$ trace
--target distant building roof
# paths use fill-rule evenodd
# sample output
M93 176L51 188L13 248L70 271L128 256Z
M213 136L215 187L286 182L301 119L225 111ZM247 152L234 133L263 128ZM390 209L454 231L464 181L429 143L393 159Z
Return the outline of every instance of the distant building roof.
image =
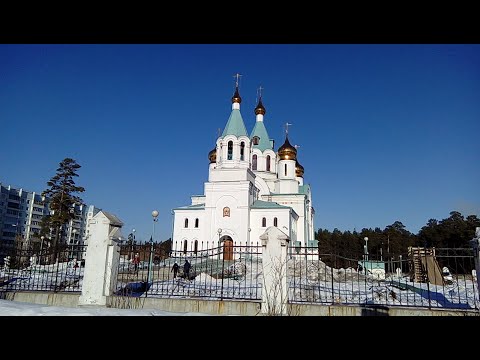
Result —
M119 226L123 226L123 222L116 216L115 215L110 213L103 210L101 212L106 216L111 223L111 225Z

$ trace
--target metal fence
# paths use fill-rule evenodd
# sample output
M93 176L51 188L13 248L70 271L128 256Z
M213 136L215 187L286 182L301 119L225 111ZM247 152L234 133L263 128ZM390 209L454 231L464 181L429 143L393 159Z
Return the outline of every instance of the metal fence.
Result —
M473 250L469 248L453 249L445 249L411 248L407 254L399 255L387 254L383 256L362 255L356 258L345 257L337 254L320 254L313 248L297 248L291 251L287 264L288 268L289 301L295 303L343 304L350 305L376 305L458 309L472 310L480 310L476 277Z
M0 268L0 291L42 291L65 292L81 292L84 272L86 245L60 245L55 248L45 248L40 251L29 248L25 248L24 244L12 245L4 245L0 244L0 256L2 260L2 265Z
M117 278L116 295L142 297L174 297L193 298L261 300L262 285L261 244L249 245L230 242L225 242L219 245L199 243L196 249L187 250L178 244L173 244L172 248L182 250L173 250L162 256L162 250L159 250L157 243L133 249L127 245L122 246ZM139 262L135 265L135 254L139 255ZM190 265L189 270L184 266L187 261ZM176 263L179 268L175 271Z

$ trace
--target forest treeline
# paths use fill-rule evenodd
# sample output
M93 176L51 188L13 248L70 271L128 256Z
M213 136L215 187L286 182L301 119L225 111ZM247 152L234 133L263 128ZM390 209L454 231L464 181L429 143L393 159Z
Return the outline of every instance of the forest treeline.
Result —
M451 211L449 217L442 220L431 219L419 230L418 234L414 234L407 230L401 221L397 221L381 230L378 226L374 229L370 228L363 228L360 232L342 231L336 228L332 231L320 228L315 234L315 238L318 242L320 254L340 254L345 257L358 258L364 253L365 237L367 237L368 252L374 257L386 257L390 254L407 254L409 246L445 248L463 248L470 247L469 241L475 236L475 227L480 227L480 219L475 215L469 215L465 217L458 211Z

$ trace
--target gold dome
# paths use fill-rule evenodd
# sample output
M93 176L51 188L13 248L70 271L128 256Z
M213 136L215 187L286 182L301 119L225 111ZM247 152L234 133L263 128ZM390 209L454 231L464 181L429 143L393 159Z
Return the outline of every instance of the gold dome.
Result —
M238 103L240 104L242 100L239 94L238 90L238 86L237 85L234 95L232 97L232 103Z
M260 97L257 107L255 109L255 113L256 115L260 114L265 115L266 111L261 100L261 98Z
M279 161L280 160L296 160L296 156L297 152L296 148L291 145L288 140L287 136L286 139L284 143L278 150Z
M216 147L210 151L208 156L210 161L210 163L214 163L216 162L216 158L217 154Z
M296 164L295 169L297 178L298 177L303 177L304 173L304 167L297 161L299 160L296 160Z

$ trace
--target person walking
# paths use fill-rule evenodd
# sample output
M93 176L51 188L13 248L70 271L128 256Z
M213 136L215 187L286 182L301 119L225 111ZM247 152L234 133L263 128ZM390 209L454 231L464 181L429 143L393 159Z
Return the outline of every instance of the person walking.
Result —
M177 273L179 268L179 266L177 262L175 262L172 267L171 272L173 271L173 278L175 279L177 277Z
M190 262L186 259L184 265L184 276L186 280L190 280L190 272L191 266Z
M138 252L137 252L134 257L133 259L134 269L134 273L138 274L138 270L140 261L140 257Z

